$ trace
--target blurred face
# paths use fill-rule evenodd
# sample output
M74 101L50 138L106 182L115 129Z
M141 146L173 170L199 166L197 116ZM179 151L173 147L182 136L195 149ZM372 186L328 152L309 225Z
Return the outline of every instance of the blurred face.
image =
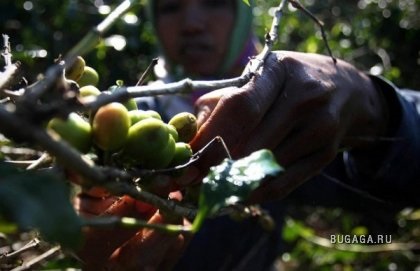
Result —
M158 35L166 55L172 62L179 64L183 66L187 74L202 76L210 76L216 73L222 62L228 47L229 39L234 23L235 11L233 0L158 0L156 8L156 26Z

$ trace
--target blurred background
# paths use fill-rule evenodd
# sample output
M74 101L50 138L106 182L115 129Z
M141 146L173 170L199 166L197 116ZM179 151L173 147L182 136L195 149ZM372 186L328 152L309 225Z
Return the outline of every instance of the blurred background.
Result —
M324 22L330 45L335 56L349 61L361 69L376 74L383 75L401 87L420 89L420 61L420 16L418 16L420 0L366 0L352 1L326 0L322 1L302 0L301 3ZM65 0L61 1L47 0L40 1L20 0L2 0L0 4L0 32L10 36L14 59L22 61L27 78L31 81L61 54L65 54L76 42L94 26L102 20L120 1L94 0ZM157 56L154 34L140 3L110 29L97 48L85 57L88 64L98 70L101 76L100 87L105 89L119 79L128 84L134 84L139 76L144 71L151 59ZM289 5L281 23L280 41L276 49L312 52L327 54L319 27L307 16ZM280 1L269 0L265 1L257 0L257 5L254 9L256 31L261 40L270 26L274 8Z

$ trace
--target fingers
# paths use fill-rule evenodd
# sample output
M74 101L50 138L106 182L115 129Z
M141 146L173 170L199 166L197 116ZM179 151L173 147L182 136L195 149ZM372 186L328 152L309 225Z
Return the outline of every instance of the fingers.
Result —
M338 148L339 143L342 136L342 131L339 126L337 116L321 108L321 109L298 114L294 117L292 121L279 117L278 123L272 122L269 117L261 123L258 128L260 133L254 132L240 145L239 149L246 153L263 148L268 148L272 150L281 165L286 166L293 163L302 157L305 157L317 150L329 146L333 148ZM267 128L271 125L271 129Z
M233 93L235 92L237 88L231 87L227 88L224 88L212 91L202 96L198 99L196 103L197 119L197 123L198 127L201 127L204 122L208 119L220 100L223 96L230 92Z
M257 126L271 106L281 89L284 77L283 65L279 65L278 58L274 55L270 55L260 75L256 75L254 79L245 86L234 91L230 90L222 94L220 90L211 96L205 96L198 100L196 104L199 117L202 111L205 117L200 117L201 126L196 136L191 143L192 148L196 151L204 146L214 138L218 136L222 137L229 149L234 149L234 147L244 135L248 134ZM200 159L200 164L208 166L220 162L222 158L226 157L222 149L218 149L209 154L206 158Z
M83 248L78 253L79 257L86 263L85 270L98 270L104 263L104 259L107 259L116 248L128 240L131 236L135 234L136 230L132 230L116 228L88 228L84 230L85 241ZM106 199L90 198L81 199L81 205L84 210L90 210L92 214L123 216L138 216L137 210L135 204L135 200L127 196L124 196L118 199L114 197ZM108 206L105 210L102 207ZM112 200L111 204L108 203Z
M215 107L214 97L207 99L205 96L198 100L196 105L198 110L210 104L210 108L214 109L200 128L197 135L191 143L194 149L202 147L216 136L220 136L224 139L228 146L232 146L241 136L254 128L262 118L275 99L282 83L283 77L282 66L278 64L277 60L273 55L267 59L267 64L264 68L261 75L259 75L245 86L234 91L231 90L223 94L217 95L219 98ZM215 93L221 93L220 90Z
M83 216L86 217L92 216L96 216L101 214L113 204L118 198L118 197L111 196L102 198L93 197L88 194L83 193L79 195L75 198L75 200L74 205L77 212Z
M148 229L141 230L113 253L107 267L111 270L170 270L175 264L183 251L185 244L185 240L182 235L165 233L157 230ZM165 218L157 212L147 223L166 223Z

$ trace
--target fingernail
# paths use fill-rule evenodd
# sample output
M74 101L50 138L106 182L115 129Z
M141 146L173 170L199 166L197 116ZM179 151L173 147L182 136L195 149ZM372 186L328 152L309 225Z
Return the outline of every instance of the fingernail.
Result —
M206 105L203 105L199 107L197 113L197 123L198 127L202 127L201 126L209 117L211 113L211 111L210 107Z

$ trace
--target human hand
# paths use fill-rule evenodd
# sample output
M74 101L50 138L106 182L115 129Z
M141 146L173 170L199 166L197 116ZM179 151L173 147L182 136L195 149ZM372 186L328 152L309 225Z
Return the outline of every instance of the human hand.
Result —
M84 262L84 270L170 270L176 263L187 243L189 238L186 235L165 233L158 230L145 228L141 229L103 228L89 228L84 232L85 240L83 248L79 251L78 255ZM90 194L85 193L77 198L75 205L81 215L86 216L99 216L104 215L133 217L145 220L150 224L167 223L176 224L189 223L181 218L170 217L163 215L152 206L138 201L128 196L124 196L120 198L114 197L109 195L104 197L96 197L100 194L96 191ZM175 200L180 200L181 194L177 192L171 194L170 197Z
M311 177L317 174L334 159L341 148L367 148L371 145L365 139L373 139L385 133L387 123L385 102L368 77L349 64L339 60L335 66L331 58L320 55L283 51L272 53L267 59L258 75L243 87L217 90L201 97L196 103L198 120L200 127L197 135L191 143L194 150L199 149L217 135L223 138L234 158L242 157L262 148L271 149L280 163L286 170L279 178L265 182L249 199L254 202L277 199L283 197ZM223 155L220 150L203 157L199 166L203 169L220 161Z

